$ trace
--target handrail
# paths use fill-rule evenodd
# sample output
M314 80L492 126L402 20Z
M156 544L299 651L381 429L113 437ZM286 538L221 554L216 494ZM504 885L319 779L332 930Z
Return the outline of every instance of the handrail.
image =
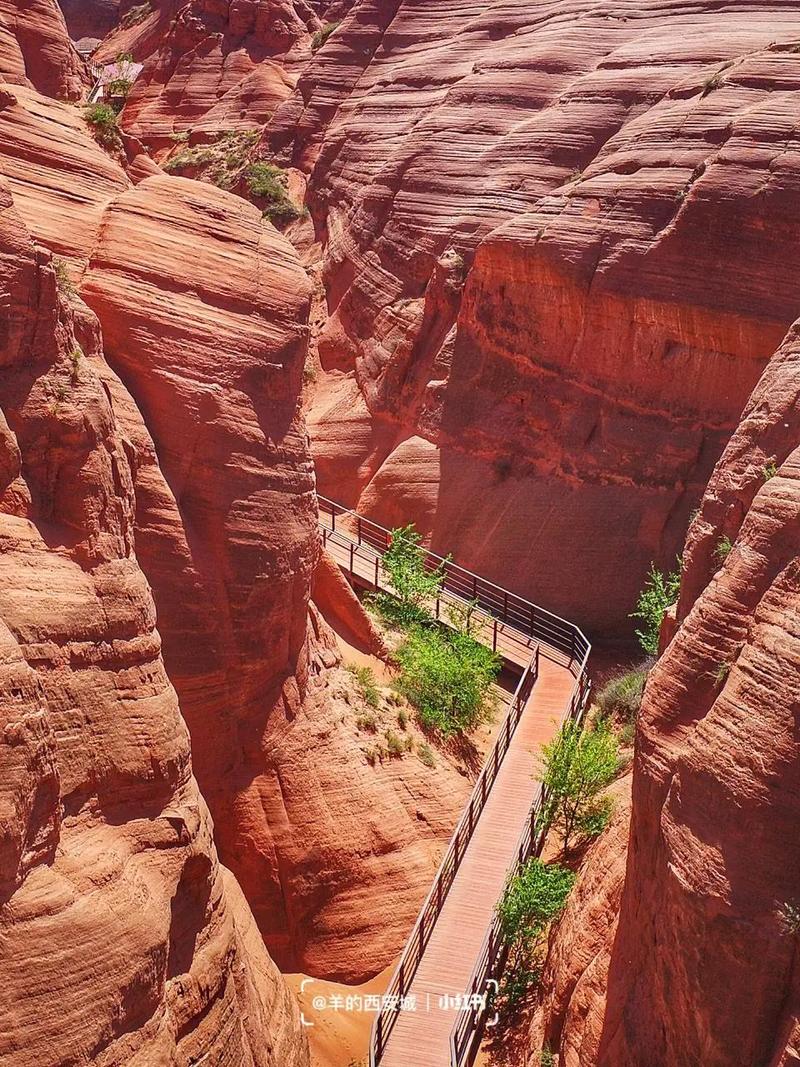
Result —
M471 1061L477 1039L481 1033L486 1020L489 981L499 979L505 967L509 949L502 936L499 918L495 912L486 934L462 1002L471 1006L457 1018L450 1035L450 1067L463 1067ZM548 792L543 783L530 811L517 848L516 859L506 877L506 885L528 859L541 853L549 825L541 820L541 816L546 810ZM591 688L586 670L587 654L579 673L568 708L561 721L561 725L570 720L582 723Z
M456 875L480 815L486 802L538 674L538 645L533 657L519 682L509 710L493 747L473 788L469 803L462 815L439 867L430 891L405 946L373 1025L370 1049L370 1067L375 1067L379 1063L398 1015L393 998L405 996L422 958L423 953Z
M584 707L588 686L586 666L592 645L578 627L442 557L428 551L425 565L443 568L442 592L468 603L477 602L483 628L474 635L496 651L498 647L498 623L502 623L502 637L520 646L528 660L505 718L439 866L437 874L400 957L372 1029L370 1045L370 1067L378 1067L399 1011L400 1002L406 995L455 877L539 674L539 653L552 650L568 657L568 669L577 676L565 719ZM350 575L364 579L355 569L356 558L369 561L372 586L381 589L381 557L392 541L389 530L324 497L319 497L321 513L330 517L330 530L320 521L324 545L329 539L348 550ZM471 980L473 991L481 988L480 975L490 973L506 960L492 924ZM484 1022L474 1011L464 1014L451 1035L451 1057L456 1040L466 1049ZM538 801L533 806L518 848L519 862L531 855L538 839L536 821L543 794L541 790ZM446 600L437 594L433 605L437 619ZM456 1038L456 1028L465 1036Z
M425 561L431 570L441 566L444 573L442 590L467 601L474 601L489 615L531 637L539 639L574 660L582 660L590 647L588 639L576 625L450 560L428 550ZM365 545L382 555L392 542L390 530L325 497L318 497L320 512L330 517L332 531L336 533L336 521L344 519L352 533L345 524L345 533L359 545Z

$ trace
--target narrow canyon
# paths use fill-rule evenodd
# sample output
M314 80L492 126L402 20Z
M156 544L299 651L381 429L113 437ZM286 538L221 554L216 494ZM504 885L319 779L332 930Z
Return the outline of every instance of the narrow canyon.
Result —
M5 1067L695 1067L785 1067L800 1063L800 334L800 1L769 0L0 0L0 1066ZM560 841L552 751L574 728L577 748L608 740L615 765L589 799L581 842ZM569 877L569 893L525 946L497 933L516 886L543 870ZM438 994L478 996L446 1013ZM472 719L453 717L482 684Z

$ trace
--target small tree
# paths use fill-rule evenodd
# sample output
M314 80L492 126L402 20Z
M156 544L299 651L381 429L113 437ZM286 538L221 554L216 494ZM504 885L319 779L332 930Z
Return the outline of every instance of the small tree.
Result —
M680 589L680 560L678 557L678 570L664 575L652 563L644 588L639 596L636 609L630 617L642 620L643 626L636 634L645 653L654 657L658 652L660 627L667 609L677 601Z
M432 569L426 566L427 553L421 544L421 537L412 524L391 530L391 542L383 556L383 566L389 576L396 600L392 613L402 625L410 625L428 616L426 608L428 601L435 598L439 591L444 577L444 563Z
M543 815L545 821L555 823L560 829L565 854L577 832L593 824L590 818L598 809L597 795L615 778L619 766L617 740L609 727L604 722L589 730L582 730L579 724L569 720L563 724L553 741L543 746L543 779L548 795Z
M539 979L545 938L549 924L562 912L576 877L572 871L556 864L547 864L538 858L532 858L509 880L497 909L501 936L509 948L509 958L500 993L501 1000L506 1007L512 1010Z
M397 687L417 709L422 724L446 737L472 729L487 717L491 710L491 686L500 670L500 657L466 634L432 626L413 626L396 655L401 669Z

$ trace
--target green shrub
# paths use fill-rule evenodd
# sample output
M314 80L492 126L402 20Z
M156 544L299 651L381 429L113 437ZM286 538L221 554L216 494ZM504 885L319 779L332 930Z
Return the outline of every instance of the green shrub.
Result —
M555 1060L553 1052L547 1044L542 1049L540 1055L540 1067L554 1067Z
M770 461L763 469L763 473L764 481L768 481L778 474L778 466L776 462Z
M404 731L407 729L408 721L408 714L405 709L401 708L398 712L397 718L399 727Z
M583 813L577 821L576 827L580 835L586 838L593 838L599 836L607 826L613 813L614 805L613 797L603 796L597 798Z
M392 530L390 544L382 558L383 568L388 575L395 596L379 595L375 599L382 614L401 626L410 626L428 617L427 605L439 592L444 576L444 563L432 569L426 566L427 553L421 544L421 537L412 524Z
M501 935L506 943L512 947L521 944L529 947L540 942L550 922L560 914L563 909L576 877L574 872L557 864L548 864L537 858L531 858L509 881L497 909Z
M542 813L542 820L560 827L564 852L568 851L571 841L580 831L582 821L595 809L597 795L614 779L619 766L618 743L608 724L600 722L595 729L583 730L572 720L565 721L553 741L542 746L543 760L542 778L548 792L547 800Z
M288 175L281 167L265 162L257 162L250 165L245 172L245 179L251 195L266 202L262 214L276 225L284 225L300 217L301 212L293 203L288 194Z
M398 757L405 752L409 752L414 744L414 737L401 737L392 730L386 730L386 750L389 754Z
M97 140L105 147L118 147L120 142L117 113L110 105L102 102L95 103L86 105L85 110L86 121L92 126Z
M380 704L380 691L377 685L372 669L368 666L360 666L353 664L347 666L348 672L353 675L357 683L362 696L367 704L374 708L378 708Z
M436 767L435 757L429 744L423 742L418 746L417 753L419 758L424 765L430 768Z
M79 345L76 345L70 353L71 369L71 379L73 384L77 384L80 377L80 363L83 353Z
M636 609L630 617L642 620L643 626L636 634L644 651L649 655L654 656L658 654L659 633L664 616L668 608L677 601L680 589L680 559L678 559L678 570L664 575L652 563L644 588L640 594Z
M634 721L640 709L643 693L649 670L646 666L623 673L609 680L599 694L596 700L602 719L615 717L627 723Z
M722 564L730 553L733 547L733 543L731 542L730 538L726 536L722 536L719 540L714 550L714 554L720 564Z
M731 662L721 662L714 673L714 679L717 685L720 686L724 685L730 673L732 666Z
M491 713L491 688L500 668L500 657L467 635L433 626L414 626L396 654L401 670L397 685L400 691L416 708L422 724L446 737L471 730Z
M71 278L68 266L65 260L59 257L53 257L53 264L58 292L69 299L76 295L76 290Z
M368 713L360 716L356 719L356 724L359 729L369 732L376 732L378 725L376 716L372 713Z
M341 21L335 21L327 23L313 35L311 45L312 51L316 51L324 45L328 39L338 27Z

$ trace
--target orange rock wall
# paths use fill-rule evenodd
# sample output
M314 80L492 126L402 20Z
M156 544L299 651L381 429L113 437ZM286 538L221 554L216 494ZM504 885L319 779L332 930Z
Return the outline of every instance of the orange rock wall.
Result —
M797 872L800 866L796 828L800 814L797 725L800 671L800 329L795 325L769 364L713 474L687 540L678 630L649 678L637 736L627 867L622 877L620 836L598 844L551 951L548 996L534 1033L537 1047L544 1034L561 1050L564 1067L688 1063L785 1066L796 1061L800 1004L796 962ZM721 560L720 541L729 537L733 549ZM592 914L605 916L603 930L591 920ZM610 915L618 906L620 910L616 932Z
M218 863L208 811L193 779L188 734L163 662L152 595L134 554L134 451L119 426L104 383L101 353L79 349L78 335L99 334L95 320L60 291L49 254L33 243L6 184L0 185L0 299L7 312L0 351L0 748L0 1061L13 1067L87 1063L126 1066L166 1062L269 1067L308 1067L308 1052L296 1005L257 936L239 888Z
M491 5L475 0L449 10L410 3L359 3L301 77L296 92L271 121L266 143L288 162L311 170L311 206L323 238L329 318L318 345L325 373L308 418L322 492L366 509L385 523L414 517L439 549L453 550L461 563L515 587L598 634L623 634L650 560L672 564L703 486L758 376L797 312L794 290L798 222L792 117L800 16L787 4L748 2L722 12L711 2L680 12L661 3L599 5L586 12L571 2Z
M0 0L0 74L6 80L23 85L31 85L43 93L65 100L77 100L88 83L88 71L70 43L64 19L56 0L26 0L25 4L16 0Z

